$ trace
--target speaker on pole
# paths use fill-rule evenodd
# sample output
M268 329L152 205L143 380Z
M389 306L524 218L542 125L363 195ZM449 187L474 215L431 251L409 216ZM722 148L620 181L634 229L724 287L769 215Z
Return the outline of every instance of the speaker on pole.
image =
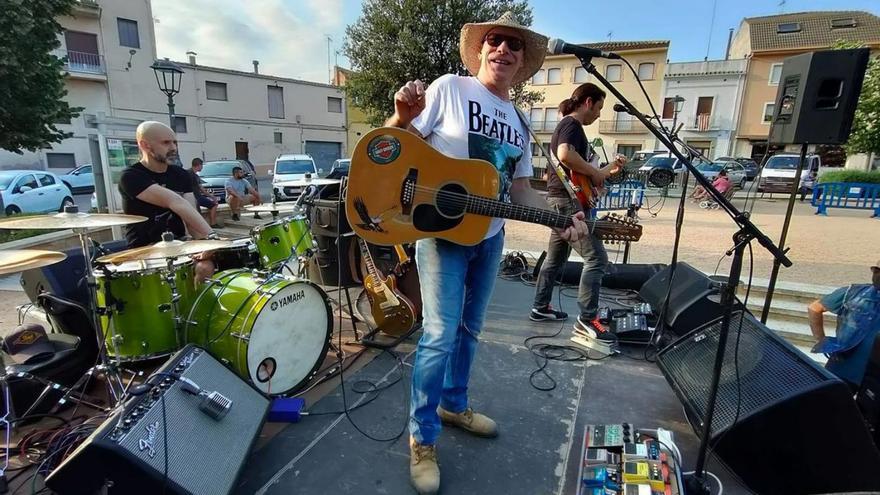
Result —
M779 144L844 144L849 136L869 57L869 48L818 51L785 58L781 74L769 142Z
M880 489L880 455L861 417L849 387L773 332L749 314L738 311L732 316L709 441L714 452L757 494L803 494L865 491L875 493ZM714 363L720 335L721 321L717 320L687 334L658 354L658 365L684 406L688 420L699 436L703 428Z

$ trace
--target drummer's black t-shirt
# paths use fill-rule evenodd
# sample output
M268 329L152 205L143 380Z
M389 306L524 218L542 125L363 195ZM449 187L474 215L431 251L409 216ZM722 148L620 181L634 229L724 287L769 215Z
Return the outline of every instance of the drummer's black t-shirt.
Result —
M169 165L166 171L162 173L157 173L147 169L142 163L138 162L123 170L120 178L119 189L122 197L124 213L134 215L146 216L148 221L126 226L126 237L130 247L138 247L161 241L161 234L166 231L172 232L176 239L185 235L185 227L181 218L171 210L139 200L137 196L151 185L157 184L181 195L193 192L191 180L187 171L177 166Z

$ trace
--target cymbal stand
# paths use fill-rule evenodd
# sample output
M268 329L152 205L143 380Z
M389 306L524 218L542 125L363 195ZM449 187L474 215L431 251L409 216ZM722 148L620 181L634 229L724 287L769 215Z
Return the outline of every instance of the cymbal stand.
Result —
M73 230L79 237L84 260L85 276L86 283L89 294L89 309L91 313L96 335L98 342L98 363L87 371L87 376L96 371L104 372L108 390L108 397L114 405L118 404L124 396L126 387L123 382L116 364L109 359L106 347L106 340L100 317L101 310L97 307L97 284L89 250L88 228L77 228ZM107 330L112 331L109 324ZM115 344L116 340L110 339Z

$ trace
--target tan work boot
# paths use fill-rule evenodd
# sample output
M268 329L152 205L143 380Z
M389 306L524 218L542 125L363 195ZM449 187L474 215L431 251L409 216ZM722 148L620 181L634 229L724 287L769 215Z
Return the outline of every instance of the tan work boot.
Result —
M498 428L496 422L490 418L480 413L476 413L469 407L464 411L458 414L447 411L441 407L438 407L438 414L444 424L458 427L475 435L488 438L495 438L498 434Z
M417 443L413 437L410 437L410 445L411 453L410 466L411 482L420 495L426 495L435 494L439 491L440 479L439 466L437 462L436 449L435 445L422 445Z

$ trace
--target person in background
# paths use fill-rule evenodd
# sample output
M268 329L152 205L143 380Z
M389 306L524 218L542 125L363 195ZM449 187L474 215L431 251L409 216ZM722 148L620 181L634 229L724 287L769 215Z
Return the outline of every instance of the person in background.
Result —
M817 171L809 171L804 177L801 182L800 189L800 201L803 202L807 194L812 192L815 187L817 183Z
M574 328L585 332L593 338L613 342L617 337L597 319L599 293L608 260L602 240L597 236L591 234L573 243L563 240L558 231L551 231L546 257L537 280L535 298L528 318L533 321L545 321L566 320L567 313L552 308L550 304L556 279L570 254L571 248L575 249L583 260L577 300L579 311ZM597 154L588 141L584 128L598 119L604 106L606 92L591 83L584 83L576 88L570 97L559 103L559 113L564 116L557 125L551 140L551 146L561 165L570 176L572 170L588 177L595 188L602 187L606 179L620 171L626 160L620 154L610 166L599 167ZM547 202L551 208L562 214L571 215L580 210L557 175L549 172Z
M880 331L880 260L871 268L872 284L855 284L839 288L822 298L812 302L808 307L811 331L817 343L811 350L815 353L824 353L830 357L825 367L846 382L855 392L861 383L868 363L876 334ZM824 313L829 311L837 315L837 327L835 337L826 337L824 327Z
M228 203L232 212L232 220L237 221L241 220L239 214L241 209L244 204L258 205L261 204L260 198L258 193L254 188L244 177L244 172L241 167L235 166L232 170L233 177L226 179L225 186ZM254 213L254 219L260 219L259 213Z
M727 175L727 171L722 169L718 174L718 175L713 182L712 185L720 194L725 194L733 187ZM709 195L707 191L701 185L697 185L691 196L694 202L698 202L706 199Z
M197 206L208 209L208 222L212 228L220 228L216 221L216 217L219 200L206 190L202 184L198 173L201 172L203 165L202 159L197 157L192 160L189 172L192 183L192 187Z

